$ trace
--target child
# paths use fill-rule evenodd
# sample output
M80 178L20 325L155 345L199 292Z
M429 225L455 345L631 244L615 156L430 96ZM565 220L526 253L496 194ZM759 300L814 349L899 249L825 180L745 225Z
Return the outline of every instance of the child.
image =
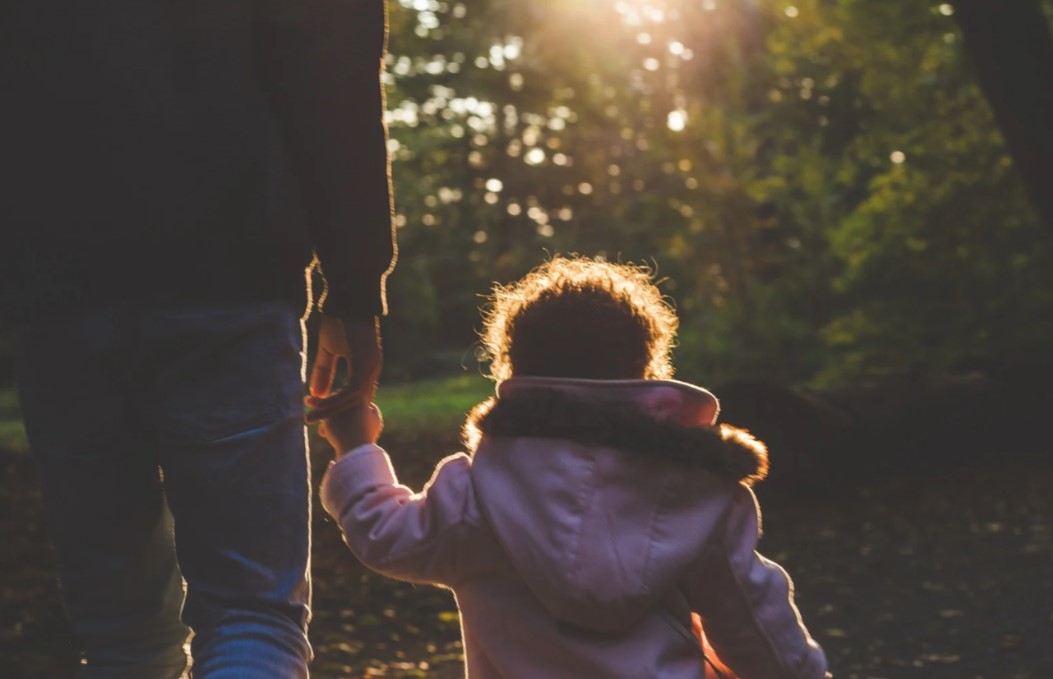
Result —
M341 525L348 546L364 564L390 577L451 587L460 608L468 677L525 679L647 677L703 679L708 673L695 623L726 667L743 679L822 679L827 669L823 653L804 628L792 600L792 586L785 572L753 551L759 535L759 511L749 486L767 473L766 449L744 431L715 423L719 403L707 390L671 379L670 351L678 321L644 269L580 258L554 258L512 286L496 288L483 332L498 396L473 408L465 428L468 452L444 459L421 494L399 485L386 452L375 445L382 423L374 406L327 419L321 430L339 454L322 481L322 505Z

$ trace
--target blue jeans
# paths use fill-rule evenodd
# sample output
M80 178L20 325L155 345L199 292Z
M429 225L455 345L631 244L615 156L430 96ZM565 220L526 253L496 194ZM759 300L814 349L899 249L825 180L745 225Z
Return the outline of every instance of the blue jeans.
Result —
M195 679L306 679L311 651L305 634L309 616L310 484L303 419L303 327L298 309L278 301L219 305L111 306L23 325L16 337L16 372L25 424L44 495L65 603L82 656L78 679L176 679L186 674L188 626Z

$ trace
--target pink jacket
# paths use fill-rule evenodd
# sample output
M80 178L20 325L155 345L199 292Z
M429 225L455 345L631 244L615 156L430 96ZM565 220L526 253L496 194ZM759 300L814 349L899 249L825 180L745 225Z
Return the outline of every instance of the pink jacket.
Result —
M702 679L706 674L698 640L691 634L691 611L701 615L707 637L722 660L743 679L822 679L827 667L823 652L809 636L794 605L791 580L781 568L753 551L759 535L759 510L747 482L763 476L767 466L764 447L743 433L716 429L717 400L707 391L682 382L645 380L613 381L513 378L500 384L497 396L474 410L467 427L478 435L473 457L461 453L443 460L421 494L399 484L386 452L374 445L358 447L331 465L322 482L323 507L337 520L352 551L365 565L396 579L450 586L460 608L468 677L472 679L530 679L630 677Z

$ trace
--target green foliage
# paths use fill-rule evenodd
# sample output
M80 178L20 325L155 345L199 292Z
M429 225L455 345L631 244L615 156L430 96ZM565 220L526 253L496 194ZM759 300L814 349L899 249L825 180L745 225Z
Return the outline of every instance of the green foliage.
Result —
M468 411L478 403L493 395L493 383L477 374L464 374L453 378L423 380L406 384L382 385L377 394L378 405L385 417L400 431L455 432L459 430Z
M986 102L971 76L949 4L844 0L624 0L536 0L528 2L401 0L393 6L388 88L401 261L390 281L393 311L385 333L394 377L436 372L442 363L464 362L479 324L476 309L492 282L512 280L553 252L572 252L654 263L682 318L683 332L677 359L683 376L700 380L751 376L832 383L911 365L944 366L963 356L1038 353L1053 334L1053 248L1029 207Z

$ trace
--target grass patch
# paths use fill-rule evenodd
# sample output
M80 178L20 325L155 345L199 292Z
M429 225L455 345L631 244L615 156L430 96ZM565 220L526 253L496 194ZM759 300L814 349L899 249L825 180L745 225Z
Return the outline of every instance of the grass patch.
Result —
M422 431L447 431L451 428L459 428L469 410L478 403L493 395L494 387L492 382L477 374L466 374L455 377L386 386L381 385L377 394L377 402L385 418L385 426L392 429Z
M29 448L27 439L24 428L20 419L6 419L0 419L0 449L13 452L22 453L28 453Z
M11 384L6 386L0 386L0 419L7 419L13 413L17 413L18 409L18 398L16 388Z
M384 415L387 428L402 432L448 432L458 430L467 412L476 404L494 394L493 383L477 374L465 374L456 377L385 386L378 390L377 401ZM0 448L15 452L28 452L28 445L17 404L17 396L14 387L2 387L0 391Z
M12 386L2 386L0 390L0 449L21 453L28 453L28 444L24 428L21 420L16 389Z

